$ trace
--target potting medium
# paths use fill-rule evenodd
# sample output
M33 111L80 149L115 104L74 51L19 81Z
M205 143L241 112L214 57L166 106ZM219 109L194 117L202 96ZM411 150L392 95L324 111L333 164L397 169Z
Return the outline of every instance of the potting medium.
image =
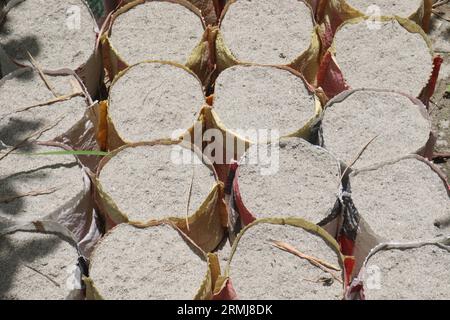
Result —
M245 231L237 246L236 251L231 259L229 267L229 274L238 298L244 300L273 300L283 299L290 300L317 300L342 299L343 291L342 277L342 273L338 271L331 271L336 278L314 265L309 261L275 247L273 241L281 241L293 247L303 254L319 259L340 269L340 261L336 252L326 243L324 239L301 228L287 225L277 225L262 223L253 226Z
M66 282L69 277L72 270L76 266L78 255L76 248L71 244L57 235L31 232L16 232L16 233L0 236L0 299L5 300L62 300L67 298L69 291Z
M400 91L418 97L422 90L428 83L432 70L432 54L422 34L409 32L396 20L380 21L363 20L357 23L346 23L337 31L334 41L336 59L347 84L352 88L374 88Z
M207 264L204 257L200 254L174 229L167 225L162 225L143 229L139 229L126 224L121 224L106 235L96 247L91 259L90 270L90 276L98 292L104 299L115 300L147 299L158 300L190 300L195 297L207 273Z
M279 1L263 0L256 1L246 0L238 0L229 6L221 23L220 28L225 43L237 60L244 62L250 62L264 64L274 64L283 65L288 64L301 55L311 45L311 37L314 27L311 9L303 1L293 0L283 0Z
M86 4L81 0L60 1L54 0L27 0L20 2L9 11L5 22L0 31L2 35L0 44L10 56L22 62L29 63L28 51L43 69L52 70L58 70L64 68L75 70L87 62L89 58L93 55L96 38L96 24Z
M423 4L424 0L406 0L408 1L400 0L373 0L369 1L365 0L345 0L347 4L348 4L359 11L367 15L377 14L383 16L391 16L396 15L407 18L414 14Z
M147 60L162 60L176 62L182 64L186 63L193 50L201 41L204 29L201 19L197 14L182 5L176 3L160 1L149 1L135 6L129 10L119 15L115 20L112 27L110 38L112 46L123 60L130 65Z
M182 132L193 125L205 101L203 90L200 82L193 74L182 68L174 65L161 63L141 63L130 68L114 83L110 91L108 114L118 134L125 140L129 142L151 141L156 139L169 138L177 138Z
M353 172L350 177L350 181L353 201L360 214L365 220L376 235L383 241L411 241L432 239L438 236L447 235L450 231L450 225L444 223L440 224L436 222L450 220L450 201L446 186L440 176L430 166L425 160L418 160L413 156L405 158L376 166L372 168Z
M37 71L29 69L15 71L0 82L0 139L5 145L14 146L28 138L37 139L41 141L53 140L70 129L76 122L82 118L86 110L87 105L75 78L71 76L44 76L47 82L58 96L66 96L76 92L81 94L56 103L48 103L56 98Z
M365 297L369 300L446 300L450 299L450 270L448 267L450 263L450 248L446 249L435 245L427 245L421 247L401 250L399 249L383 250L378 252L370 258L366 267L367 271L363 276Z
M307 88L302 78L286 70L273 67L251 66L234 66L223 71L218 78L215 85L215 92L214 109L224 126L237 133L240 131L247 132L265 129L276 130L281 137L293 134L307 124L315 115L315 97ZM266 141L257 141L261 143ZM271 138L270 134L267 139ZM256 142L256 138L252 140Z
M214 172L210 167L200 161L197 154L187 149L183 151L192 162L180 163L177 155L181 153L176 145L155 145L125 148L112 158L102 169L99 175L99 180L103 190L112 200L122 213L127 214L130 221L137 221L144 222L172 217L184 218L195 213L211 192L216 183ZM198 163L192 163L194 158Z
M289 216L301 217L316 224L329 215L336 202L340 184L340 169L338 161L327 151L319 147L312 145L300 138L287 138L275 143L271 156L272 165L269 169L263 158L259 158L260 161L255 161L255 155L265 155L267 150L255 145L251 147L241 161L237 177L241 200L247 210L258 218L284 217Z
M392 159L396 159L401 155L405 155L423 151L430 137L431 125L426 108L419 102L415 102L401 94L389 92L368 91L356 91L350 94L344 100L339 99L335 102L329 104L326 108L322 123L323 138L325 148L349 165L356 159L359 153L364 150L352 167L361 168Z
M73 155L34 155L29 153L36 153L62 151L64 149L31 145L26 145L6 155L8 151L4 149L0 153L0 176L0 216L18 221L35 221L57 211L67 212L71 208L63 206L73 203L85 193L85 184L81 167Z

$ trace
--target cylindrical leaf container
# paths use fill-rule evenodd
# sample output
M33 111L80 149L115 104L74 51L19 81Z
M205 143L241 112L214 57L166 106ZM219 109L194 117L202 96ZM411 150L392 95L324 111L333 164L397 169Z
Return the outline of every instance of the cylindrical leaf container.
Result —
M265 145L255 145L250 148L240 162L233 184L234 205L244 225L248 224L257 218L292 217L298 217L315 223L319 223L326 220L331 216L339 213L339 194L341 190L341 167L339 161L331 154L323 148L313 145L300 138L287 138Z
M118 223L129 222L134 225L143 226L162 220L171 220L199 245L204 251L209 252L216 248L222 240L224 235L222 214L218 208L222 187L217 181L215 172L211 164L207 162L195 148L191 149L176 142L154 141L156 142L129 145L117 150L105 158L100 164L96 178L97 196L97 201L106 219L108 229Z
M349 88L355 89L362 88L372 88L399 91L418 98L428 85L433 72L434 54L431 46L431 42L422 29L412 21L398 17L382 17L377 20L361 17L347 21L338 28L331 46L325 54L322 60L320 69L317 76L318 85L323 88L328 97L332 97Z
M30 140L47 141L59 138L75 125L84 116L88 106L85 94L76 78L68 73L57 76L39 74L38 70L30 68L22 68L11 73L0 80L0 139L5 145L13 147L24 140Z
M89 270L89 278L84 278L87 288L87 299L122 300L206 300L212 298L212 290L215 279L207 255L171 224L159 224L145 228L139 228L126 224L122 224L109 231L97 245L91 258Z
M168 62L155 62L149 61L140 63L128 68L115 78L110 90L107 112L107 119L104 119L107 124L107 137L105 142L108 149L113 150L127 143L150 141L161 139L177 139L193 126L199 116L202 106L206 103L203 88L198 78L184 66Z
M217 68L219 72L231 66L241 63L253 63L269 65L287 65L301 72L309 82L313 83L317 72L320 53L320 43L316 26L310 6L303 1L291 0L272 1L268 0L251 1L247 0L233 0L228 2L222 13L219 25L219 30L215 43Z
M51 300L82 299L81 270L77 264L79 256L79 250L69 231L57 223L36 221L32 223L0 230L0 299L5 300Z
M435 138L431 130L431 122L428 112L422 102L417 99L399 93L369 89L356 89L344 92L328 102L325 109L322 121L322 139L324 147L341 160L356 169L374 165L381 162L395 159L402 155L417 153L428 158L432 155ZM364 153L357 157L361 149Z
M13 0L8 3L7 17L1 27L2 36L0 41L0 45L10 57L20 65L31 65L38 66L44 70L56 72L66 69L76 72L92 95L97 94L99 88L102 71L101 66L101 58L95 47L96 39L98 35L98 28L95 20L87 4L82 0L61 1L53 0L27 0L23 1Z
M243 230L235 241L225 274L228 279L228 288L224 287L222 290L234 291L237 299L248 300L275 300L279 299L290 300L334 300L343 299L345 273L343 263L343 257L339 251L339 246L329 234L319 227L302 219L280 219L264 219L256 221Z
M137 0L126 4L114 12L110 19L106 21L103 28L105 32L102 36L102 42L104 62L110 78L112 79L122 70L128 66L147 60L163 60L185 65L195 72L203 81L207 82L210 55L205 24L199 10L192 4L185 0Z

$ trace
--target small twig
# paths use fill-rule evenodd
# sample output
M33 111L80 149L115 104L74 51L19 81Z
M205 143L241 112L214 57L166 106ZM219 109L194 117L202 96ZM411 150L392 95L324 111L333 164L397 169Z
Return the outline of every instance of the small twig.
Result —
M52 279L48 276L36 269L28 265L23 265L26 267L30 269L35 272L44 277L55 285L55 286L60 287L59 283L58 283L54 280Z
M278 241L273 240L269 240L271 241L273 246L279 249L284 251L295 255L310 262L313 265L319 268L323 271L330 274L334 279L341 283L342 283L342 280L337 277L331 270L337 271L341 271L341 269L332 265L327 262L323 261L319 259L302 253L290 245L286 243Z
M190 233L189 220L189 211L191 199L192 194L193 184L194 178L195 168L193 168L192 176L189 190L188 197L186 212L186 223L187 229Z
M37 62L28 50L27 53L28 54L30 63L37 69L40 76L49 90L50 90L55 97L58 97L58 95L54 89L50 84L46 77L41 68Z
M433 9L432 12L434 14L439 18L445 21L450 22L450 19L445 17L446 16L436 10Z
M22 194L15 195L7 197L0 198L0 203L8 203L13 201L17 199L29 196L33 196L46 195L54 193L56 190L57 192L57 188L51 188L51 189L35 191L32 191Z
M368 147L379 135L375 135L368 143L366 143L354 159L351 163L347 165L347 167L344 171L341 176L340 183L341 183L346 174L353 166L359 159Z
M443 0L439 1L432 5L432 7L433 9L448 3L450 2L450 0Z
M83 95L82 94L82 92L77 92L70 94L66 95L58 96L56 98L46 101L47 102L37 103L37 104L22 108L15 111L12 113L19 113L27 111L34 108L39 107L50 105L60 102L69 100L73 98L74 97Z

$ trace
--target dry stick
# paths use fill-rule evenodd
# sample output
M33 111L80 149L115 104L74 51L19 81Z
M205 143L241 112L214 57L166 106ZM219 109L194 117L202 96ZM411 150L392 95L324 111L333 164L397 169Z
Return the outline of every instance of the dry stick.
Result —
M438 12L438 11L433 9L432 12L434 14L439 18L445 21L450 22L450 19L445 17L444 15Z
M193 168L192 177L189 190L187 206L186 211L186 224L188 232L190 232L189 219L189 210L191 199L194 178L195 168Z
M351 168L359 159L368 147L379 135L375 135L368 143L366 143L354 159L351 163L347 165L347 167L344 171L341 176L340 183L341 183L346 174Z
M442 0L432 5L432 7L433 9L448 3L450 2L450 0Z
M51 188L51 189L35 191L31 191L23 194L13 195L14 196L0 198L0 203L8 203L13 201L17 199L29 196L33 196L46 195L51 194L57 191L57 188Z
M55 97L58 97L58 95L52 86L51 86L42 70L37 62L34 58L30 53L28 50L27 53L28 54L30 63L37 69L40 76L49 90L50 90Z
M55 285L55 286L60 287L59 283L58 283L54 280L52 279L48 276L36 269L28 265L23 265L26 267L30 269L44 277Z
M70 94L66 95L58 96L56 98L46 101L47 102L37 103L37 104L22 108L15 111L12 113L18 113L22 112L27 111L34 108L39 107L45 106L60 102L69 100L73 98L74 97L83 95L82 94L82 92L77 92Z
M334 274L330 269L337 271L341 271L340 269L328 263L313 257L304 254L288 244L279 241L271 240L273 246L279 249L297 256L300 258L305 259L309 262L316 267L329 274L337 281L340 283L344 282Z
M35 136L37 136L37 139L44 133L49 130L50 130L60 123L63 117L60 117L55 123L44 128L33 133L7 151L4 155L0 157L0 161L7 157L10 154L14 151L16 150L30 139Z

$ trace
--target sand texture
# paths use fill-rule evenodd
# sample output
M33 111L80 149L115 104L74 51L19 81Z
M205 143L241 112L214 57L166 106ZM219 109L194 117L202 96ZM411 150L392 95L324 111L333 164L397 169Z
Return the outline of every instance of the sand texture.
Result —
M300 228L286 225L259 224L248 229L240 240L237 249L230 263L230 276L239 299L262 300L272 299L303 300L327 300L342 299L343 286L328 273L314 266L308 261L274 247L271 242L273 240L285 242L303 253L314 257L338 267L340 262L337 254L323 239ZM342 279L340 272L334 271L337 278Z
M363 0L346 0L347 4L348 4L359 11L363 13L369 12L372 13L374 12L368 10L370 6L377 6L380 10L380 16L390 16L397 15L406 18L410 16L416 12L420 8L424 1L422 0L369 0L371 1Z
M351 174L350 179L353 200L359 212L376 234L384 240L407 241L428 240L438 236L447 235L450 231L450 226L444 224L439 228L434 225L436 220L450 218L450 200L445 185L439 176L424 162L411 158L408 158L387 164L381 165L377 169L365 170Z
M365 20L356 24L348 23L338 30L334 40L337 62L342 71L347 84L352 88L371 88L395 90L417 97L428 82L432 69L432 55L425 41L419 33L411 33L404 28L396 21L379 22L377 27L369 28Z
M0 161L0 216L16 220L33 221L44 217L84 194L85 189L81 168L73 155L40 155L36 156L15 154L18 153L31 152L35 153L53 151L59 151L63 149L29 145L17 150Z
M221 24L221 32L227 46L239 61L266 64L286 65L293 61L309 48L314 25L310 8L300 1L296 0L281 0L277 1L267 0L252 1L248 0L238 0L230 6Z
M448 267L450 263L450 248L447 250L434 245L428 245L423 247L404 250L395 249L391 250L381 251L372 256L368 262L368 267L370 271L365 274L364 279L366 283L364 287L366 299L371 300L446 300L450 299L450 270ZM374 276L373 272L378 272Z
M57 0L27 0L22 2L9 11L5 23L0 31L0 44L10 56L22 62L28 62L27 50L35 58L43 69L54 70L65 68L76 69L88 61L94 51L96 36L95 29L96 25L86 5L80 0L61 1ZM79 13L79 22L77 18Z
M199 256L172 227L165 225L143 229L135 228L126 224L121 224L110 232L98 245L94 251L90 267L90 275L97 289L103 298L110 300L190 300L194 298L206 275L207 269L206 261Z
M324 143L326 149L349 165L368 142L375 138L368 146L353 166L353 168L361 168L385 161L395 159L402 155L415 153L425 147L430 136L431 126L425 107L416 105L403 95L385 92L365 91L356 91L341 102L333 103L326 109L322 124Z
M268 129L277 130L281 136L292 134L303 127L315 115L315 105L314 96L307 89L302 79L287 71L272 67L246 66L236 66L227 69L220 74L215 86L215 94L214 109L225 126L235 132L251 130Z
M179 154L175 150L176 146L167 146L158 145L154 146L144 146L124 149L111 159L101 171L99 179L104 192L110 196L121 211L127 214L131 221L144 221L173 217L186 217L190 186L193 181L189 209L189 215L194 214L211 192L216 182L213 171L204 164L178 164L172 161L172 154ZM198 156L188 150L184 151L193 158Z
M76 122L82 118L87 108L87 104L82 96L74 97L68 100L42 106L32 107L38 104L42 104L56 98L47 87L37 71L33 71L29 69L24 71L16 71L10 79L5 81L0 87L0 139L5 145L14 146L32 135L42 132L42 134L33 136L40 141L45 141L52 140L69 130ZM58 95L68 95L75 92L79 92L79 88L74 90L71 83L75 84L75 78L70 76L45 76Z
M69 278L71 269L76 265L78 256L76 248L61 238L56 235L27 232L16 232L16 233L0 237L0 299L15 300L63 300L68 296L69 292L65 281Z
M279 217L291 216L300 217L312 222L317 223L329 215L336 201L339 188L339 165L336 159L324 149L310 144L302 139L296 138L282 139L279 150L279 169L274 175L263 175L261 169L265 166L263 162L257 164L247 161L257 153L256 146L251 147L243 160L249 162L239 167L238 180L242 200L247 209L259 218ZM276 155L274 159L278 160Z
M186 63L192 51L199 43L202 37L204 31L200 17L188 9L181 5L167 2L154 1L145 3L134 7L125 13L121 14L115 21L113 25L110 38L113 46L116 50L121 58L125 60L130 65L147 60L162 60L176 62L182 64Z
M128 70L111 88L109 100L109 115L116 129L123 139L130 142L150 141L163 138L175 138L183 133L182 131L172 137L177 130L186 130L193 125L205 100L201 84L195 76L182 68L167 64L153 63L144 63L135 66Z

